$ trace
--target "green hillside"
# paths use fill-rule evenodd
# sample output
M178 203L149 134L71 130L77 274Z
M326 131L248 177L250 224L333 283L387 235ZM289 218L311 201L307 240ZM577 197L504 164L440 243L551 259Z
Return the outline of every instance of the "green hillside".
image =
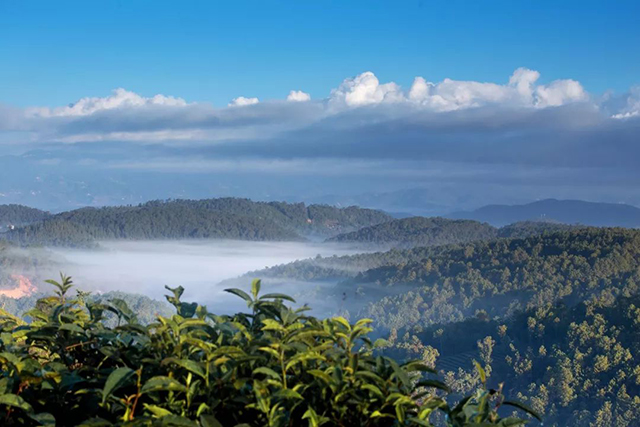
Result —
M123 239L228 239L286 241L302 240L308 236L327 236L382 222L390 218L380 211L356 208L341 209L327 206L298 204L253 202L248 199L227 199L156 201L134 206L86 208L58 214L44 221L15 229L5 234L5 239L24 245L92 246L98 240Z
M457 393L464 394L479 384L479 376L469 367L472 360L480 361L490 376L489 385L496 388L503 381L507 394L517 397L542 415L546 426L561 427L591 426L596 427L636 427L640 418L640 343L637 330L640 323L640 295L613 297L612 293L605 292L575 306L549 304L516 315L509 319L495 320L482 313L464 321L422 328L412 328L395 332L388 353L398 358L418 358L433 365Z
M14 227L29 224L43 220L50 217L50 213L37 209L15 204L10 204L8 205L0 205L0 232L12 229Z
M387 222L367 227L348 233L338 235L328 240L334 242L346 242L379 247L409 248L420 246L431 246L461 243L478 240L489 240L497 237L498 233L496 229L488 224L465 220L453 220L437 217L412 217Z
M561 300L573 304L603 293L618 295L634 295L640 284L640 231L621 229L596 229L592 228L534 236L524 239L508 239L437 248L420 260L370 269L341 284L342 289L356 290L361 285L375 293L376 288L390 288L401 286L402 292L395 296L385 298L369 306L366 312L384 326L398 328L416 324L422 325L461 320L479 310L486 310L490 316L505 316L519 309L541 306ZM404 286L411 290L405 292Z

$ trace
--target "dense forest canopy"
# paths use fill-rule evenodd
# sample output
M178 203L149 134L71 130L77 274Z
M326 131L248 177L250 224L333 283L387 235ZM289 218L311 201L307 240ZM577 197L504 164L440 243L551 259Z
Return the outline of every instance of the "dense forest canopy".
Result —
M50 213L37 209L21 205L10 204L8 205L0 205L0 232L11 229L18 226L29 224L43 220L51 216Z
M412 217L410 218L399 219L367 227L348 233L341 234L327 240L337 242L351 242L375 246L386 246L398 248L406 248L420 246L431 246L497 238L497 229L487 224L466 220L453 220L436 217L429 218L423 217Z
M535 235L554 232L574 230L578 228L586 228L586 226L574 225L565 224L551 221L520 221L509 224L498 229L498 237L515 238L523 238Z
M314 281L320 282L330 280L338 280L354 277L358 274L374 268L385 266L402 265L413 262L419 262L424 259L446 249L450 242L445 242L437 248L430 246L419 246L408 249L401 249L395 248L390 250L342 256L320 257L295 261L291 263L274 266L260 270L247 273L247 276L289 280ZM586 227L570 226L562 224L542 222L523 222L512 224L496 230L488 240L496 240L507 237L522 238L533 236L541 236L563 231L577 230ZM356 233L349 233L344 236L358 235ZM445 223L445 227L456 222ZM365 229L372 230L377 227L371 227Z
M93 246L97 240L118 239L179 239L200 238L287 241L293 241L315 236L326 237L392 219L386 214L378 211L353 207L341 208L319 205L292 204L281 202L254 202L246 199L224 198L222 199L154 201L135 206L85 208L58 214L40 222L11 230L3 235L5 239L24 245Z
M393 287L399 285L410 285L410 291L377 302L368 309L369 314L387 327L402 327L412 324L425 324L464 319L478 310L487 310L490 316L503 316L522 308L539 306L562 300L571 304L605 293L615 296L635 294L640 284L640 231L621 229L580 229L573 231L547 234L520 239L505 239L434 248L420 260L411 260L401 264L389 265L368 270L340 285L348 290L367 284L374 284L380 287Z
M494 386L503 381L508 395L512 395L529 405L544 418L544 425L558 427L636 427L640 418L640 341L637 333L640 322L640 296L634 295L630 297L602 295L571 307L565 304L547 304L504 319L493 319L483 312L464 321L435 325L422 329L393 331L388 354L398 358L421 358L424 362L433 364L449 386L458 393L464 394L479 384L479 376L467 366L474 358L481 360L490 376L489 385Z

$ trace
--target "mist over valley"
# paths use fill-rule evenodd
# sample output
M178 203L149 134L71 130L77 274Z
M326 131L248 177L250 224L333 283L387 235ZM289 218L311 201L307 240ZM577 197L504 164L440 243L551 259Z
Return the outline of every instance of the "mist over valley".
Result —
M172 287L181 286L185 288L184 301L195 301L221 313L231 313L247 307L242 301L224 292L220 282L241 276L248 272L308 258L350 255L358 251L348 244L299 242L266 242L227 240L182 240L178 241L134 241L118 242L112 241L100 242L100 248L95 250L51 248L61 271L71 275L79 287L85 290L101 293L112 291L134 292L162 300L167 292L164 285ZM271 292L280 292L294 296L303 294L310 289L304 289L308 284L302 281L288 283L270 283L264 287ZM240 288L249 289L252 278L244 278ZM316 307L315 301L307 300L309 304ZM332 283L326 283L327 288Z

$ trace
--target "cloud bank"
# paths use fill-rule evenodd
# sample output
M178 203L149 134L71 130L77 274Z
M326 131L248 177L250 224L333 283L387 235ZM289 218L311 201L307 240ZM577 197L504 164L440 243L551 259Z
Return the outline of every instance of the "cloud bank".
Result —
M409 88L405 89L393 82L381 83L374 73L368 71L344 80L323 99L312 100L309 94L299 90L292 90L284 100L270 100L262 102L256 97L240 96L230 101L227 107L217 108L209 104L188 102L181 98L159 94L147 97L119 88L107 97L87 97L67 106L55 107L35 107L11 112L3 111L0 129L5 132L22 132L26 141L68 142L118 140L157 142L162 141L214 141L274 137L284 132L303 129L340 116L350 116L353 110L368 109L369 120L378 123L386 120L421 115L427 122L442 113L479 109L536 110L582 103L598 108L598 104L577 81L569 79L556 80L546 84L539 84L540 74L533 70L519 67L504 84L446 79L436 83L417 76ZM626 118L636 116L640 110L640 97L635 87L630 91L628 103L610 115L614 118ZM471 119L478 113L472 112L466 116Z
M613 200L630 201L630 189L640 184L640 85L623 94L591 94L574 79L543 81L538 71L520 67L500 83L445 79L436 83L417 76L408 88L393 82L381 82L372 71L342 80L323 98L313 98L301 90L292 90L282 99L260 100L256 97L239 96L223 107L160 94L148 97L118 88L110 96L83 98L68 106L19 109L0 105L0 151L5 147L23 147L26 154L38 149L38 168L70 156L77 159L77 165L91 164L91 170L136 171L141 173L254 175L324 177L326 181L300 181L286 186L311 182L327 194L336 192L335 179L347 176L352 186L340 185L342 191L363 192L385 185L385 191L400 187L457 185L461 188L498 185L529 189L530 197L558 196L558 188L569 185L566 194L609 195ZM284 184L268 184L262 178L256 181L270 194ZM63 153L44 155L40 147ZM82 181L82 171L75 180Z

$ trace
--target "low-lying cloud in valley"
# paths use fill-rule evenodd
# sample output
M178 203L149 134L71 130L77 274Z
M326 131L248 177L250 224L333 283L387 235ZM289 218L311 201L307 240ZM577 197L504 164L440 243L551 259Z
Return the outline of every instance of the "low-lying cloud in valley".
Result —
M220 282L240 276L248 272L276 265L317 256L344 255L361 252L347 245L286 242L262 242L215 240L192 240L188 241L146 241L102 242L100 250L87 250L52 248L58 266L64 273L72 276L79 289L101 293L112 291L121 291L140 294L163 300L167 292L163 286L175 287L181 286L185 287L184 301L197 301L215 312L229 313L247 308L242 300L223 291L226 286L219 286ZM293 295L311 291L311 284L289 281L283 284L265 283L264 292L281 292ZM249 290L252 277L242 281L244 290ZM323 301L317 301L313 307L324 307Z

